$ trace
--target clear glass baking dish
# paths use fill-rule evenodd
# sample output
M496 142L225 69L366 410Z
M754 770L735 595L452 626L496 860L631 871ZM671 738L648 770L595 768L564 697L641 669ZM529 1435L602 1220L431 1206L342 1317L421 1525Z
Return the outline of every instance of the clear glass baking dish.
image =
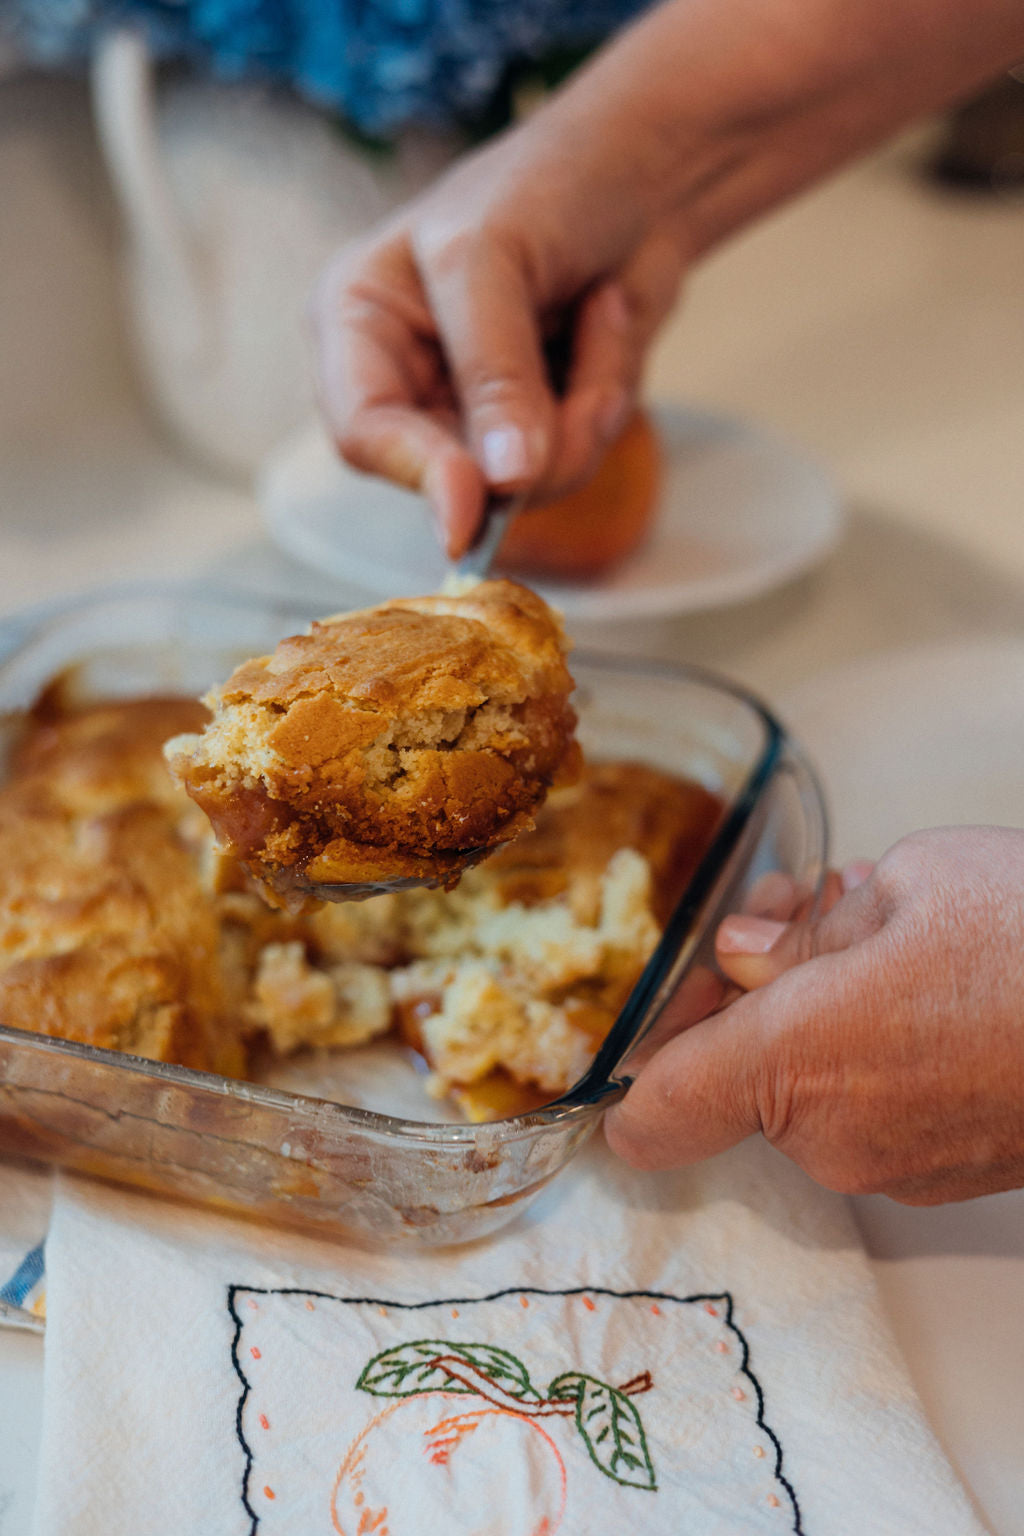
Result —
M768 710L742 688L695 668L579 654L573 660L583 749L596 755L636 758L700 781L722 797L725 808L714 838L666 927L665 934L593 1067L576 1089L551 1106L490 1124L437 1123L437 1106L417 1090L398 1049L378 1046L367 1071L346 1052L318 1078L315 1065L283 1079L306 1089L237 1081L0 1026L0 1155L52 1164L323 1235L386 1243L445 1244L479 1238L508 1223L567 1162L593 1132L607 1103L624 1091L622 1036L639 1039L652 1027L671 991L713 960L712 938L720 915L741 905L755 880L780 869L816 893L826 858L826 819L820 791L800 751ZM74 663L82 689L96 698L173 691L197 695L247 655L270 650L282 635L305 626L313 614L236 594L178 586L122 589L69 603L22 633L0 664L0 750L10 738L10 725L52 676ZM369 1096L353 1084L374 1083ZM363 1102L337 1102L339 1092Z

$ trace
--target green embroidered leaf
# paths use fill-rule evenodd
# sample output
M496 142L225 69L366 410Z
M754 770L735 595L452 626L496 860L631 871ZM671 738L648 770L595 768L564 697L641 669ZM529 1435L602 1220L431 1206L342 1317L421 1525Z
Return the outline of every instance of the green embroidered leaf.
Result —
M579 1372L566 1372L552 1381L548 1396L559 1401L576 1401L575 1420L593 1462L605 1474L621 1484L654 1491L657 1485L639 1412L630 1398L617 1389Z
M408 1342L385 1351L372 1358L357 1380L357 1388L379 1396L398 1397L439 1390L472 1393L477 1389L453 1375L444 1362L468 1364L483 1377L499 1386L508 1394L521 1400L537 1400L538 1394L532 1386L526 1368L514 1355L496 1346L434 1339Z

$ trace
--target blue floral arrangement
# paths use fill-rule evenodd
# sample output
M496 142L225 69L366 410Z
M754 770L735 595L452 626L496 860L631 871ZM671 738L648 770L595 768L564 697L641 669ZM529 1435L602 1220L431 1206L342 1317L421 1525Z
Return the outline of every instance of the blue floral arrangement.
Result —
M0 28L24 58L47 66L84 60L100 30L127 23L142 29L157 56L199 64L224 79L260 79L281 84L338 115L362 134L386 139L408 124L458 126L480 134L507 122L518 85L530 77L549 86L618 27L643 11L651 0L0 0Z

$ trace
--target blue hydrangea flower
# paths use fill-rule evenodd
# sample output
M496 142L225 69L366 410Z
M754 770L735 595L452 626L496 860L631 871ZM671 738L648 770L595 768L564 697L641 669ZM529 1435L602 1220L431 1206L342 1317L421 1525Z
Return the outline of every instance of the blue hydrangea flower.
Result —
M144 30L156 54L202 63L224 79L261 78L289 86L308 99L335 110L365 133L385 136L410 123L462 124L494 120L496 102L516 69L587 50L646 7L650 0L0 0L0 26L27 58L49 65L84 60L101 29L128 22Z

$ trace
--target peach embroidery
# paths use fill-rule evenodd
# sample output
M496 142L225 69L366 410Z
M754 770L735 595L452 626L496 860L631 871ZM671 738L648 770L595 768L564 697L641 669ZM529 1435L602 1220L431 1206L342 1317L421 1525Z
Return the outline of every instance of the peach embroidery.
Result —
M651 1390L653 1383L649 1370L616 1387L573 1369L554 1377L544 1396L537 1391L524 1364L508 1350L492 1344L416 1339L381 1352L370 1360L356 1383L357 1389L379 1396L403 1399L459 1390L480 1397L493 1409L531 1420L554 1415L572 1418L593 1464L605 1475L624 1486L654 1491L657 1485L640 1414L631 1398ZM437 1442L435 1460L446 1463L452 1447L444 1440Z
M476 1470L472 1450L459 1452L461 1447L481 1433L488 1434L489 1460L500 1456L507 1477L526 1451L543 1449L542 1458L530 1457L534 1477L533 1502L539 1516L522 1536L554 1536L566 1508L566 1475L562 1456L548 1430L525 1414L486 1404L452 1414L449 1409L465 1401L457 1393L414 1393L394 1401L373 1416L346 1452L332 1490L330 1512L336 1536L422 1536L422 1532L408 1533L392 1526L386 1487L393 1463L383 1436L386 1421L389 1434L398 1429L422 1445L426 1464L444 1471L446 1495L460 1504L459 1480Z
M377 1423L395 1409L394 1429L412 1430L411 1446L421 1445L422 1466L447 1476L470 1470L478 1485L487 1486L490 1466L512 1467L521 1457L509 1448L527 1446L531 1467L549 1468L550 1475L538 1474L547 1491L544 1499L520 1507L531 1510L521 1536L554 1536L563 1517L567 1433L604 1475L615 1475L601 1466L611 1433L598 1440L616 1393L628 1404L652 1385L649 1371L615 1387L572 1370L555 1377L544 1392L533 1386L522 1362L517 1362L533 1395L518 1395L511 1354L493 1345L480 1346L454 1341L421 1339L413 1343L430 1346L430 1357L418 1360L419 1367L431 1365L437 1375L429 1382L401 1393L374 1392L361 1373L358 1390L397 1399L372 1418ZM236 1326L231 1357L243 1387L237 1410L236 1432L246 1460L240 1489L242 1503L251 1520L251 1536L257 1536L270 1511L252 1496L256 1488L267 1501L279 1498L272 1486L258 1482L259 1461L270 1441L249 1439L245 1433L247 1397L249 1421L269 1431L267 1413L256 1412L245 1367L248 1357L259 1361L264 1353L256 1344L249 1347L244 1333L266 1328L267 1305L252 1298L288 1296L309 1312L352 1308L390 1319L389 1327L420 1312L457 1319L478 1316L482 1304L518 1299L522 1307L559 1297L581 1301L586 1311L604 1310L593 1297L638 1303L653 1317L675 1319L683 1306L697 1306L710 1317L722 1318L725 1336L708 1340L720 1355L737 1354L734 1380L748 1378L750 1389L724 1383L737 1404L752 1399L749 1412L756 1415L756 1428L766 1439L748 1451L757 1461L774 1457L767 1471L778 1492L760 1494L768 1507L793 1514L780 1528L799 1534L803 1529L796 1492L783 1472L783 1447L766 1418L763 1390L751 1367L748 1341L733 1320L734 1302L729 1292L681 1296L648 1291L617 1291L588 1287L562 1291L512 1287L479 1297L400 1302L375 1297L347 1298L289 1288L271 1289L228 1286L228 1309ZM437 1487L432 1494L414 1479L409 1487L400 1481L401 1494L371 1480L374 1444L389 1468L396 1464L396 1447L390 1428L386 1437L370 1432L370 1455L359 1457L354 1440L342 1465L349 1464L349 1473L330 1509L334 1530L342 1536L405 1536L410 1529L423 1536L419 1510L412 1501L425 1491L432 1508L443 1509L446 1495ZM495 1360L472 1359L478 1349L496 1350L513 1376L508 1382L490 1368ZM649 1484L640 1475L613 1478L631 1488L657 1488L652 1464ZM419 1435L404 1414L422 1413ZM288 1365L272 1350L275 1371ZM558 1419L550 1436L544 1420ZM261 1370L261 1392L266 1392L266 1378ZM565 1462L554 1460L559 1449ZM629 1429L628 1412L622 1422Z

